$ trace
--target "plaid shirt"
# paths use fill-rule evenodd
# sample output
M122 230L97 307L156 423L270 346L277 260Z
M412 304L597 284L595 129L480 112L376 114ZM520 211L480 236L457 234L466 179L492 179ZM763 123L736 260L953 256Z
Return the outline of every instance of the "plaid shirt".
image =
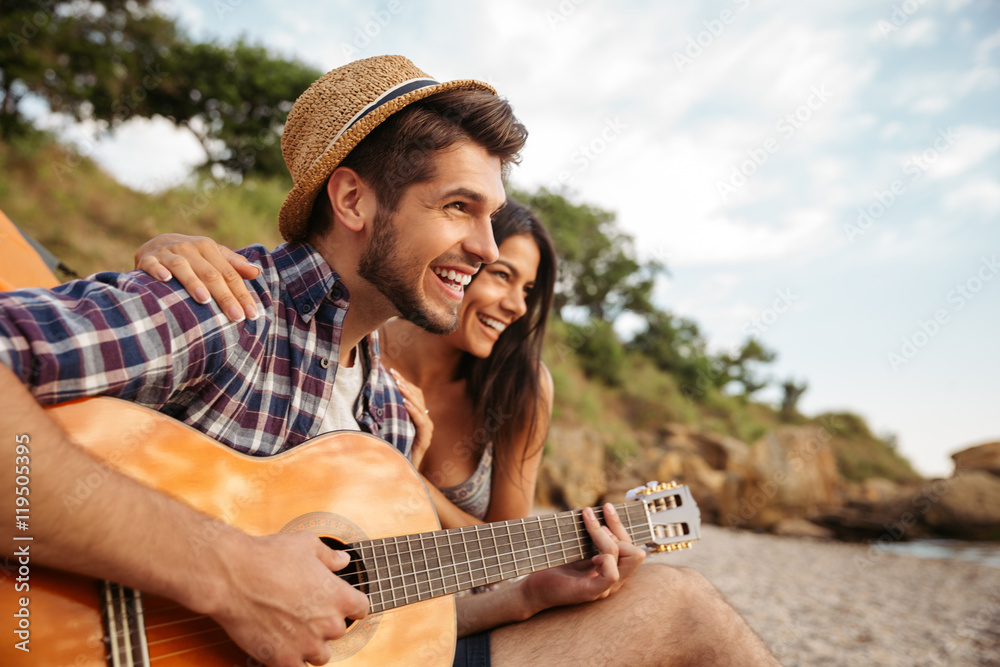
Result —
M260 456L274 455L318 434L337 372L343 321L348 307L348 293L338 276L310 245L290 242L271 253L257 245L240 252L263 270L250 285L261 317L232 324L215 304L198 305L174 282L164 284L141 273L102 273L48 290L34 289L0 293L0 362L11 368L44 406L94 394L118 397L157 409L187 423L239 451ZM354 410L361 430L382 437L407 456L415 434L400 393L380 362L377 333L362 341L360 354L367 376Z

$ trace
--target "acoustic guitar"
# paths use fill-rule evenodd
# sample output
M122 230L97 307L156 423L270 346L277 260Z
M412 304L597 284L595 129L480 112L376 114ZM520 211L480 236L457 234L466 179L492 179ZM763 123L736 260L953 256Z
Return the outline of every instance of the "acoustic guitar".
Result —
M380 665L396 663L404 650L409 664L451 665L456 637L454 593L596 555L578 510L442 531L420 476L399 452L378 438L350 431L318 437L279 455L265 458L243 455L160 413L116 399L96 398L49 408L49 414L97 459L92 472L67 489L62 500L69 511L85 502L113 468L192 506L207 516L189 547L197 553L210 553L221 521L254 535L306 530L317 534L330 546L351 552L352 564L339 574L368 595L372 613L351 625L343 637L331 643L335 665ZM5 610L16 609L20 596L30 598L30 653L16 649L11 635L0 646L0 664L93 667L145 665L166 666L244 667L261 664L243 652L211 618L197 615L170 600L113 584L31 565L29 592L14 592L13 585L4 585ZM686 486L660 485L643 489L636 498L615 506L634 542L662 551L689 546L700 534L699 512Z

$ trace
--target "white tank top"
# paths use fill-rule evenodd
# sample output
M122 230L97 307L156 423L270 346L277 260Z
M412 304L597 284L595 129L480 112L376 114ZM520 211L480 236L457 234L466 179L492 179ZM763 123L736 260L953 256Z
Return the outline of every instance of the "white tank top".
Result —
M339 366L336 374L330 401L320 427L319 434L338 430L346 430L361 431L354 412L363 384L363 369L364 365L357 350L354 355L354 363L352 367Z

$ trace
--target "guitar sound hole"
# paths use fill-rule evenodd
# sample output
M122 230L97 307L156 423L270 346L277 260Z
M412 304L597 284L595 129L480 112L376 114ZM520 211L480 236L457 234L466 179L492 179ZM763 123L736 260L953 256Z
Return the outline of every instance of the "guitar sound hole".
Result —
M347 566L336 573L336 574L363 593L368 594L367 577L360 554L353 550L348 548L347 544L335 538L322 536L321 541L329 547L339 551L345 551L349 553L351 557L351 561ZM355 621L349 618L345 621L349 629Z

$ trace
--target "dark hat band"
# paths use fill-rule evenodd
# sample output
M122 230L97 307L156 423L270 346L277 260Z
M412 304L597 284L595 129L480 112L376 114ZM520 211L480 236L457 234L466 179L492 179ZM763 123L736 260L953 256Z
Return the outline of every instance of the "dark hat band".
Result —
M403 82L385 92L363 108L345 125L329 144L328 150L354 125L375 110L391 101L408 93L426 87L440 85L438 81L427 78L419 78ZM313 163L314 166L322 157L322 152Z

